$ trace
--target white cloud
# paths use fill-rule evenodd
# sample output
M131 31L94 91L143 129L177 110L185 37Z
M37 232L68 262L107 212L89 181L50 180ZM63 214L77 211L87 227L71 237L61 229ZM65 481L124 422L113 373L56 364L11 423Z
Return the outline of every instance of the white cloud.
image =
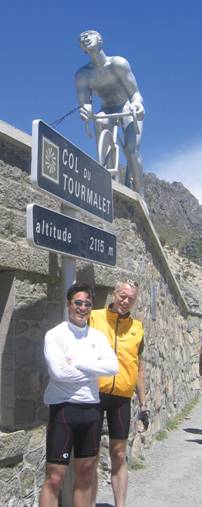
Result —
M202 142L198 143L187 148L187 147L171 155L167 155L161 159L156 161L149 166L152 167L152 171L156 173L158 176L160 178L170 182L177 181L182 182L185 187L199 200L200 204L202 204Z

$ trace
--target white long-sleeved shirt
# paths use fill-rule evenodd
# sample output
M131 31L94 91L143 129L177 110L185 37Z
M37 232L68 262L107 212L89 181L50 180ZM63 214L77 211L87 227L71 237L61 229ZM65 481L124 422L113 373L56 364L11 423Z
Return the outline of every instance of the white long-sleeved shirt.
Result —
M86 325L85 327L79 327L69 322L65 321L48 331L45 336L44 352L49 374L49 382L44 394L44 400L45 404L55 404L68 401L74 403L95 403L99 402L99 394L97 377L101 375L111 376L117 373L118 369L118 364L116 356L110 346L106 337L100 332ZM67 363L71 360L71 364Z

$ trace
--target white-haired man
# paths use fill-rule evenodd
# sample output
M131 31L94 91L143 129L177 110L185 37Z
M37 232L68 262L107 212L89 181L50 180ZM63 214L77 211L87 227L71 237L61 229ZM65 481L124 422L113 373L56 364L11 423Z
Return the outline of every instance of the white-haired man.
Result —
M119 368L117 375L106 378L101 377L99 382L100 386L100 393L102 420L106 411L110 439L109 448L111 460L111 480L116 507L124 507L126 500L128 477L126 458L127 441L129 432L130 420L130 409L131 401L134 391L137 393L140 407L140 412L139 417L142 421L146 430L148 426L148 414L145 407L144 367L141 355L143 350L143 335L144 335L142 322L134 319L130 316L130 311L136 300L138 292L138 283L133 283L130 279L117 284L112 296L112 302L108 308L92 311L90 319L90 326L100 330L107 336L110 344L117 356Z

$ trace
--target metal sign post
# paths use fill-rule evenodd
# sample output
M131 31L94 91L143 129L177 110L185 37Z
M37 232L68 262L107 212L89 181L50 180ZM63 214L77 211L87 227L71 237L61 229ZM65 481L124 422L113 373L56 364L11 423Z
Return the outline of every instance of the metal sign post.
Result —
M62 267L61 271L62 277L62 283L63 299L64 303L63 312L63 318L64 320L68 320L68 311L66 301L66 297L68 288L76 281L76 271L75 258L62 255ZM65 216L67 213L70 217L75 218L76 213L74 209L67 208L66 206L63 206L63 212Z

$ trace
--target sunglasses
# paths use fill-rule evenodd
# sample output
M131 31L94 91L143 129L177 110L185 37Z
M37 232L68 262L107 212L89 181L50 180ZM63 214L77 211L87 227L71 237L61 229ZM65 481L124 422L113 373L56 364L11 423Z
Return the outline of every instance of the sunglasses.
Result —
M71 302L73 303L71 304L73 304L78 307L82 307L83 304L86 308L92 308L92 303L89 301L75 300Z

